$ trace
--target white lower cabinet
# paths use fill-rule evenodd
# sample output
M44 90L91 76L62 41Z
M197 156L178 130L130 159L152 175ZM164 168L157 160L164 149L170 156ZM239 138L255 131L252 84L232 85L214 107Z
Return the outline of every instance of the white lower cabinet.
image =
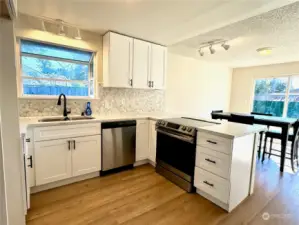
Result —
M149 121L147 120L139 120L137 121L136 132L136 161L144 160L149 158Z
M56 140L37 142L35 144L35 159L36 185L41 185L57 181L68 178L72 177L72 152L69 146L69 139L59 139L61 140Z
M157 138L156 125L156 121L150 121L149 130L149 158L152 162L156 163L156 146Z
M30 168L33 172L34 186L39 186L79 176L93 173L101 170L101 123L87 123L85 124L74 124L40 127L34 128L32 134L34 134L30 139L34 140L33 142L29 142L27 146L32 146L32 169Z
M97 135L93 136L90 136L75 138L72 147L72 176L77 176L86 174L98 171L101 169L101 135Z
M205 192L218 199L222 202L226 204L228 203L229 193L229 183L227 180L217 176L204 170L197 167L195 169L195 173L194 186Z
M244 136L227 138L216 134L212 134L203 132L198 132L197 137L196 162L194 181L194 185L197 189L197 192L203 196L229 212L230 212L236 207L247 197L252 194L253 181L252 178L255 165L254 148L254 141L255 137L254 134L249 134Z

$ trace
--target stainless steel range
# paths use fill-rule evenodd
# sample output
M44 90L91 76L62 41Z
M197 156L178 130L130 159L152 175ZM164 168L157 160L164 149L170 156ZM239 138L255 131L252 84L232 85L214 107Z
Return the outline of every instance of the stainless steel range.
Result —
M196 149L196 136L197 132L196 128L199 127L214 125L214 123L202 120L193 119L189 118L175 118L173 119L159 120L156 125L157 135L157 139L156 172L162 175L188 192L192 192L194 189L193 184L195 163Z

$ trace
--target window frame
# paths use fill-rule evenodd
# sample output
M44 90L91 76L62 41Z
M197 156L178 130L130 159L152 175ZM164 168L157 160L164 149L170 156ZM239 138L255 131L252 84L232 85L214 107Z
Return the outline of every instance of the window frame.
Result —
M18 58L17 56L18 62L17 70L18 78L18 98L25 99L57 99L59 95L30 95L24 94L23 85L23 78L35 80L49 80L53 81L72 82L76 82L83 83L88 85L88 90L89 96L72 96L68 95L67 97L70 99L96 99L96 85L97 79L95 70L96 68L96 59L97 55L96 51L89 49L84 49L72 46L62 45L64 44L59 44L51 42L47 42L38 40L23 38L18 38L16 47ZM23 76L22 65L22 56L26 56L31 57L58 61L62 62L77 63L84 65L88 65L88 81L76 80L68 80L48 78L38 78L27 76ZM68 48L76 50L89 52L93 54L92 55L89 62L86 62L78 60L71 60L57 57L53 57L36 54L26 53L21 52L21 41L23 40L31 41L33 42L46 44L55 46L60 47ZM91 95L91 82L93 82L93 95ZM92 72L91 70L92 67Z
M253 112L254 107L255 89L257 80L268 79L286 78L287 78L288 81L287 82L285 97L284 104L283 112L282 116L283 118L287 118L288 110L289 99L290 93L291 83L292 77L299 77L299 75L298 74L295 74L291 75L282 75L274 76L258 77L254 77L253 80L254 84L253 89L253 93L251 103L251 112ZM297 93L295 94L290 94L292 95L298 95L299 97L299 93L297 94Z

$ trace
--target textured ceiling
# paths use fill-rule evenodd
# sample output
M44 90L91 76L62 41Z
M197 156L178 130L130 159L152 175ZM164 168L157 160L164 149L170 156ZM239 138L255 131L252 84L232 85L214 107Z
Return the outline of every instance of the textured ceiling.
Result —
M299 3L297 2L278 9L224 27L192 38L181 42L171 48L171 51L186 55L187 56L196 57L207 61L223 63L232 67L239 67L250 66L299 61ZM216 53L212 55L205 49L205 57L200 57L196 50L201 42L203 42L219 38L222 39L230 39L229 43L232 48L226 51L220 47L216 47ZM262 47L273 47L273 54L268 56L261 56L255 50Z
M102 34L109 30L115 31L154 42L169 45L224 26L268 11L288 4L295 0L18 0L20 12L34 16L55 19L61 19L68 23L75 25L81 28L97 32Z

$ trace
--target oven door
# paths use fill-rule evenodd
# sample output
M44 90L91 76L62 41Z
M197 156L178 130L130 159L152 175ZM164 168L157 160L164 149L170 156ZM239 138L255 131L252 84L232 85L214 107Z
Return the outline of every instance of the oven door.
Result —
M190 182L193 182L195 164L196 144L195 142L196 138L185 135L180 134L173 131L170 131L158 128L157 131L157 164L167 169L186 180Z

